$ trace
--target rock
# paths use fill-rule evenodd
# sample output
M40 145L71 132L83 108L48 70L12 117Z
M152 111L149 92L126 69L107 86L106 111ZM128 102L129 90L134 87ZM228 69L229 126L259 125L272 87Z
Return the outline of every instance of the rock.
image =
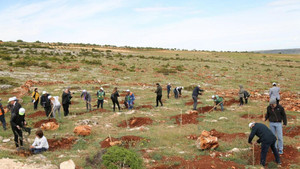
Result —
M11 140L9 139L3 139L2 142L5 143L9 142Z
M4 90L7 89L14 87L11 85L0 85L0 89Z
M62 162L60 165L60 169L75 169L76 165L75 167L75 164L71 158L70 160Z
M122 141L112 141L114 142L109 142L110 146L119 145L123 144L122 143Z
M46 122L48 123L44 123L41 125L41 129L44 130L55 130L59 128L59 125L57 123L53 122Z
M142 127L137 127L129 129L127 130L132 131L138 130L141 131L145 131L150 129L148 127L140 126Z
M220 117L219 120L228 120L228 118L226 117Z
M87 136L91 134L91 127L86 125L81 125L83 126L79 126L75 127L74 132L76 135L85 136Z
M219 122L216 120L209 120L205 119L202 121L207 122Z
M197 148L202 150L209 149L215 149L219 146L218 142L218 138L210 135L212 134L208 131L203 130L200 136L197 140L196 143Z
M76 125L91 125L94 126L99 124L97 123L99 122L88 119L83 119L85 120L80 120L76 122Z

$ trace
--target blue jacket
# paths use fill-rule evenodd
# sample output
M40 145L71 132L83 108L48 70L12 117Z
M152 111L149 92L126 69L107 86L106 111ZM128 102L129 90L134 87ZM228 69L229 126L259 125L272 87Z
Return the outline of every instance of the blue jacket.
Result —
M259 137L259 140L256 141L259 143L271 143L276 141L276 137L275 136L269 128L265 125L261 123L255 123L255 124L252 128L251 132L249 136L248 143L251 143L253 138L254 138L255 135Z
M167 91L170 91L171 89L171 85L167 85Z
M194 96L198 97L199 94L205 90L200 89L198 86L194 88L192 96Z

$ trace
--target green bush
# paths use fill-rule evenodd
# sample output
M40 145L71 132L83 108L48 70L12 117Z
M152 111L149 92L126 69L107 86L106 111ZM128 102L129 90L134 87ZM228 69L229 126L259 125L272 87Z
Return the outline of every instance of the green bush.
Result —
M172 69L168 69L168 68L163 67L161 68L155 68L154 70L158 73L164 73L162 74L167 75L171 73L176 73L176 70Z
M8 77L0 77L0 84L3 84L15 86L19 86L19 84L15 82L19 81L18 80L14 78Z
M15 67L19 67L34 66L39 66L39 65L36 61L28 60L20 60L22 61L17 61L13 64L11 64Z
M120 168L129 167L132 169L138 169L143 168L142 164L142 160L134 151L123 148L123 147L114 146L107 149L107 153L103 155L103 165L107 167L107 169L116 169Z
M122 71L122 70L118 68L114 68L111 70L116 71Z
M77 68L73 68L69 70L72 72L76 72L80 70Z
M52 67L45 62L43 62L39 64L39 67L44 67L42 68L50 69Z

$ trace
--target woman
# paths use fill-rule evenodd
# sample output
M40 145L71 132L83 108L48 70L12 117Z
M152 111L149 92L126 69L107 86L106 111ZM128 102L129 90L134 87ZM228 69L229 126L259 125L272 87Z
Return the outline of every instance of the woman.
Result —
M30 146L30 150L33 154L37 154L43 152L43 151L47 151L49 147L46 137L43 135L43 131L40 129L38 130L37 130L35 134L36 134L36 137L33 144Z
M53 109L52 107L53 117L56 118L56 112L58 112L59 119L60 117L61 119L61 115L60 111L61 105L59 101L59 97L57 96L48 96L48 98L51 102Z
M118 101L118 97L120 96L118 92L117 87L115 87L111 95L111 99L113 103L113 110L115 113L115 109L116 103L120 112L120 106Z
M34 110L37 110L37 108L39 100L39 96L40 96L38 92L38 88L35 88L33 93L32 94L32 101L34 104Z

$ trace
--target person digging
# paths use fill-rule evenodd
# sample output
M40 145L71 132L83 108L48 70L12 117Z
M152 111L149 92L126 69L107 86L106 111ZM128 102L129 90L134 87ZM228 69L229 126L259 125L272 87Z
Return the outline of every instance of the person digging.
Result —
M81 99L83 96L83 99L86 103L86 107L87 111L91 111L91 99L92 101L91 97L90 93L89 93L85 90L83 90L81 95Z
M270 146L274 156L279 168L281 165L281 163L279 154L275 146L276 140L277 140L275 136L269 128L265 125L261 123L250 122L249 125L251 132L248 139L248 143L252 145L253 144L252 141L255 135L260 138L257 141L257 143L261 143L261 154L260 163L263 167L261 168L264 168L266 163L266 159L269 147L270 149Z
M223 106L224 102L223 98L218 96L219 95L213 95L212 98L215 103L214 110L216 110L218 105L220 105L221 109L222 112L224 110Z

